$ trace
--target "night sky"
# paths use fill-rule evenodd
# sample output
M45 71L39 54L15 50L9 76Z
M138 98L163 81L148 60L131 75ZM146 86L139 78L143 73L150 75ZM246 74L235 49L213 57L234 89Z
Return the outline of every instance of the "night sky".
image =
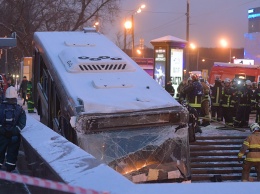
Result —
M189 37L190 41L201 47L221 47L220 43L220 39L225 38L228 42L228 46L234 48L240 48L244 47L244 34L248 32L248 22L247 13L250 8L260 7L260 0L190 0L190 35ZM145 4L146 8L139 14L134 14L135 30L135 45L139 44L139 39L143 38L146 46L151 47L150 41L167 35L171 35L182 39L186 39L186 22L187 0L148 0L144 1L136 0L122 0L121 12L120 17L113 25L109 33L108 30L104 33L113 41L117 40L115 34L121 31L123 35L124 18L131 18L131 16L134 12L141 4ZM130 35L126 36L130 39Z

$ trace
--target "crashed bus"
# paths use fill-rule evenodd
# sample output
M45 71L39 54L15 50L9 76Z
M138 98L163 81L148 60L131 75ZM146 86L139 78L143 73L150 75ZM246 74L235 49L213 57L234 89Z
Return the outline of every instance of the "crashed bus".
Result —
M190 179L189 139L187 125L189 113L137 64L119 48L107 38L92 28L86 28L82 31L60 32L35 32L33 42L34 46L33 71L34 102L41 122L48 126L104 163L134 182L157 182L170 181L174 182ZM184 126L176 131L179 125Z

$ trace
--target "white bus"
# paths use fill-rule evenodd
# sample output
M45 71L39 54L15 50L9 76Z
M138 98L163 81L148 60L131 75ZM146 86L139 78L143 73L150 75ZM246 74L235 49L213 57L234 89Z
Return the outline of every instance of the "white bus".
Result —
M33 72L34 100L41 122L63 135L69 140L121 173L133 177L139 170L151 165L155 168L156 164L167 163L175 163L171 169L177 170L176 165L180 165L186 177L189 177L189 147L187 127L175 132L175 127L188 121L188 112L159 85L150 76L119 48L103 35L90 28L86 28L82 31L60 32L34 32L34 51Z

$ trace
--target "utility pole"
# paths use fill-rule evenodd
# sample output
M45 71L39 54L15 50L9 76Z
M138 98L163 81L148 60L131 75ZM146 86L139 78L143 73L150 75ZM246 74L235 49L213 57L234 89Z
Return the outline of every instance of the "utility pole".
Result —
M134 33L134 24L135 26L134 21L134 15L133 13L131 17L132 27L132 32L131 30L132 36L132 57L134 57L134 44L135 40Z
M187 0L187 7L186 20L187 18L186 22L187 20L186 25L186 39L187 43L186 48L186 72L188 72L188 74L190 70L189 67L189 19L190 15L189 11L190 13L189 6L190 0Z

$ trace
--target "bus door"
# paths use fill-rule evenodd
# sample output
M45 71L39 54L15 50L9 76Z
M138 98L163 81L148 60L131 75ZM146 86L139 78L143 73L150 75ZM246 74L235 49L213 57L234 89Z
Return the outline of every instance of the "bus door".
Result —
M47 85L48 83L48 95L47 93L48 99L48 126L51 128L53 128L52 118L53 116L53 97L52 99L54 83L52 76L50 74L49 70L47 70L48 81Z
M53 128L53 130L59 133L61 133L60 128L59 119L61 115L60 98L58 95L57 91L58 91L54 82L52 80L51 85L52 94L51 97L51 120Z

